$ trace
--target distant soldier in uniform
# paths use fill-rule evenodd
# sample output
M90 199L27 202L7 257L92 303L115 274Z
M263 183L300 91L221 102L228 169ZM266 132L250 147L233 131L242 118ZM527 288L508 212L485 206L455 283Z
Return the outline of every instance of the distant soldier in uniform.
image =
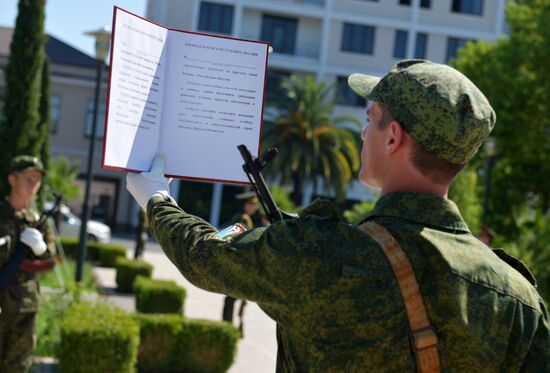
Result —
M242 210L233 216L230 220L230 224L240 223L248 230L252 230L254 227L253 217L256 213L258 209L258 201L254 192L250 191L246 191L237 195L234 197L242 202ZM222 319L231 323L233 322L234 305L237 299L228 295L224 300L224 305L222 313ZM246 300L241 300L238 314L239 316L239 324L238 328L242 337L244 336L243 323L244 309L246 305Z
M42 258L47 255L47 244L44 239L43 233L31 226L39 219L38 213L30 206L41 185L42 178L45 173L42 163L38 158L30 156L18 156L12 160L9 171L8 180L11 190L6 199L0 202L0 236L3 240L0 246L0 272L5 266L16 250L21 249L18 245L19 241L28 247L34 258ZM7 288L0 289L0 373L19 373L28 371L32 364L32 355L35 342L35 318L38 307L39 286L32 268L32 259L29 267L18 271L14 280Z
M449 186L457 173L464 168L493 128L496 116L487 99L469 79L451 67L423 60L404 60L395 65L383 79L355 73L348 78L349 85L356 93L372 102L367 111L368 125L362 134L360 182L380 190L381 196L372 211L359 226L349 225L340 216L335 205L327 201L316 200L295 218L279 221L268 227L245 232L235 229L233 235L221 235L215 227L179 208L169 194L168 181L163 175L163 158L156 158L150 172L127 175L127 187L140 204L147 207L152 232L169 258L189 281L201 288L256 302L277 324L277 372L550 372L550 323L548 313L529 272L519 261L485 246L472 234L455 204L447 198Z
M138 224L136 230L136 242L134 254L134 259L138 259L142 257L144 253L146 244L148 237L148 221L147 217L146 210L140 207L138 214Z

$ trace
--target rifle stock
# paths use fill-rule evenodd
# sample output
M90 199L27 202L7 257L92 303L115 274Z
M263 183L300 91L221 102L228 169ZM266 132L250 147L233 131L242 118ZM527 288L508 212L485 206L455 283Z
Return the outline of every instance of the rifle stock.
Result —
M239 145L238 148L244 161L243 169L252 185L255 192L271 223L284 219L294 218L296 215L285 212L278 208L274 200L261 172L265 165L278 154L278 150L273 147L269 148L266 152L257 158L251 155L251 154L245 145Z
M42 272L50 269L54 266L44 262L48 260L41 260L33 264L27 259L30 255L30 250L26 245L19 241L18 242L14 251L10 258L0 270L0 289L7 288L15 282L17 274L20 269L29 272ZM58 196L52 208L48 212L43 212L40 218L34 225L35 228L40 229L46 222L48 217L53 216L59 207L61 200L61 196Z

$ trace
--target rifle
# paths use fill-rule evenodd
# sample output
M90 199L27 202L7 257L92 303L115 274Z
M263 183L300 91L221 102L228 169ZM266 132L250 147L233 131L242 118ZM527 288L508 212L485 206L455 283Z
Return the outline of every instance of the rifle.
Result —
M245 145L239 145L238 148L244 161L243 169L252 185L260 203L265 211L270 222L273 223L280 220L294 218L298 215L282 211L276 204L261 172L268 162L274 158L278 153L277 148L271 146L268 150L258 157L253 157Z
M42 272L50 270L53 266L50 260L29 260L30 251L28 247L19 240L13 254L0 271L0 289L7 288L11 286L15 282L19 269L20 269L26 272ZM48 218L54 215L58 209L61 202L61 196L58 196L55 201L53 207L49 210L42 213L39 219L33 226L38 229L42 229ZM9 236L7 236L2 239L9 238Z

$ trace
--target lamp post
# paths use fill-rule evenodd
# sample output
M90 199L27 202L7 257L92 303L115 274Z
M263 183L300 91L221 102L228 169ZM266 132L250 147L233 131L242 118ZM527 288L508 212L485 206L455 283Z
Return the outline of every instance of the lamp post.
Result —
M87 225L90 215L90 210L89 205L91 184L93 177L93 160L96 132L96 127L101 81L101 75L104 65L105 59L109 51L111 35L109 28L106 26L96 31L87 32L84 34L95 38L95 54L97 65L97 71L95 91L93 113L89 146L86 179L85 194L82 209L80 233L79 239L78 256L75 281L79 283L82 279L83 265L86 257Z
M487 227L487 221L488 205L490 197L491 189L491 178L496 152L496 143L495 138L490 136L486 139L484 147L486 154L487 158L486 165L486 178L485 191L483 203L482 218L482 227Z

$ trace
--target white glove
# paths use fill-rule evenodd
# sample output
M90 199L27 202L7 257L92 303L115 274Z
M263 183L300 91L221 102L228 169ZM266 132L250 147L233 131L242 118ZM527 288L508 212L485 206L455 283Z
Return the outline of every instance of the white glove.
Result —
M40 256L45 253L47 249L47 245L44 241L42 233L35 228L27 227L20 233L20 241L29 247L36 256Z
M162 155L156 155L153 161L150 172L144 172L137 174L127 174L127 189L137 201L142 208L146 209L149 199L154 195L158 194L166 196L169 196L169 182L172 181L164 176L164 159Z

